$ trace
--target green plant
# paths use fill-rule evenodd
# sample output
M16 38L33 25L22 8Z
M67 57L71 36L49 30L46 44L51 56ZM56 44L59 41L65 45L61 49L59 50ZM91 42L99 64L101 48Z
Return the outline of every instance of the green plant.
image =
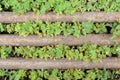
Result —
M41 14L52 11L55 13L63 14L62 13L68 14L72 14L76 12L94 11L105 11L107 12L120 11L120 5L119 7L120 2L119 0L115 0L114 2L111 0L87 0L89 1L83 0L68 0L70 1L64 0L1 0L0 3L0 11L5 11L5 10L9 11L13 11L13 12L21 14L32 11L38 13L36 14Z
M43 22L39 21L35 22L31 21L29 21L24 23L8 24L0 24L0 33L16 34L23 35L21 36L26 36L31 34L35 34L41 36L50 36L65 35L65 36L72 35L76 37L79 37L80 35L84 35L92 33L97 34L108 33L108 32L113 34L113 37L116 37L120 35L119 27L119 23L94 23L90 21L86 22L79 23L75 22L70 23L58 22L53 23L49 22ZM109 30L108 28L109 26Z
M0 72L5 74L3 75L2 76L1 74L0 79L5 80L26 80L24 79L31 80L44 80L42 79L47 80L64 80L62 79L67 80L76 80L80 79L85 80L91 79L89 80L102 80L115 79L119 79L120 77L120 71L119 69L115 70L99 69L83 70L78 69L74 69L60 70L56 69L50 70L52 69L46 70L21 70L23 69L17 70L13 70L1 69Z
M35 47L30 47L28 46L24 47L26 46L22 47L24 46L16 47L6 47L4 46L0 47L0 52L1 50L0 57L4 59L5 59L5 58L14 56L17 57L32 58L50 59L58 59L65 58L70 60L73 59L71 60L76 60L80 59L84 61L92 61L96 62L98 60L102 58L111 57L112 57L113 53L114 54L118 55L115 57L119 57L120 55L120 47L119 45L109 46L101 46L93 45L85 44L82 46L71 46L73 47L62 45L51 46Z

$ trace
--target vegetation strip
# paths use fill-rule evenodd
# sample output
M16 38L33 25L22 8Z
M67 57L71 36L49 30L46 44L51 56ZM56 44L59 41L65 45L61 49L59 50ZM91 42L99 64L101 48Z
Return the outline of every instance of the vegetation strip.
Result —
M100 22L114 22L118 21L119 18L120 20L120 12L113 12L109 13L103 12L85 12L83 13L77 12L71 15L67 14L68 15L63 14L61 15L55 14L50 12L45 14L42 14L38 16L35 14L31 12L21 15L17 15L11 12L1 12L0 15L0 22L3 23L12 23L23 22L31 20L35 21L37 20L46 21L57 22L55 21L66 22L70 22L74 21L81 22L87 21Z
M61 69L67 69L71 68L80 69L86 69L101 68L99 69L104 68L109 68L107 69L112 68L118 69L119 67L120 69L120 58L110 58L102 59L98 62L94 63L96 62L84 62L80 60L68 60L64 59L54 60L50 59L46 60L40 59L31 59L15 58L11 58L4 60L0 59L0 68L9 69L56 69L54 68Z
M116 43L120 44L120 40L118 37L116 40L112 40L111 37L111 35L109 34L90 34L85 36L81 36L78 38L71 36L63 36L47 37L41 37L34 35L26 36L26 37L15 35L8 35L2 34L4 35L0 35L0 46L6 45L7 46L40 46L51 45L55 45L60 44L72 46L75 45L83 45L85 43L93 44L102 45L114 45Z
M120 57L120 45L107 46L105 45L101 46L88 44L85 44L81 46L71 46L61 45L45 46L40 47L30 46L22 46L18 47L14 46L1 46L0 49L0 58L4 59L12 57L21 57L26 59L30 58L34 59L38 58L43 59L65 59L63 58L70 60L81 60L89 62L90 61L96 62L97 61L100 59L102 59L108 57Z
M64 69L62 70L63 69L58 70L60 69L44 69L46 70L42 69L34 70L35 69L31 70L17 69L18 70L4 69L0 69L0 79L3 80L119 80L120 74L120 69L111 69L113 70L105 69L90 69L86 70L82 69Z

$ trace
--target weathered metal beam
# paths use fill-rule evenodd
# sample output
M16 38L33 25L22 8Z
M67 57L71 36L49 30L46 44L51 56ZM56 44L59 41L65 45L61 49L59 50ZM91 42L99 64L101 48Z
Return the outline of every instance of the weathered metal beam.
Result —
M16 35L9 35L1 34L0 37L0 46L6 45L7 46L40 46L51 45L55 45L60 44L72 46L83 45L85 43L91 44L102 45L114 45L116 43L120 44L120 38L116 39L117 40L112 40L110 39L112 35L108 34L90 34L85 36L81 36L78 38L77 38L73 36L68 36L64 37L66 36L62 36L46 37L40 37L36 35L30 35L25 37Z
M25 14L19 15L15 14L12 12L0 12L0 23L12 23L23 22L31 20L35 21L38 20L44 21L57 22L57 21L64 22L70 22L74 21L79 22L89 21L98 22L116 22L119 18L120 20L120 12L112 12L108 13L104 12L86 12L82 13L78 12L75 13L70 15L68 14L63 14L59 15L51 12L45 14L41 14L37 16L35 13L29 12Z
M59 69L68 69L70 68L75 69L73 68L78 69L90 69L97 68L102 69L100 68L115 69L113 68L118 69L120 68L120 58L108 58L99 60L99 62L84 62L80 60L68 60L64 59L54 60L47 59L49 60L35 59L31 59L15 58L11 58L4 60L0 59L0 68L7 69L56 69L54 68Z

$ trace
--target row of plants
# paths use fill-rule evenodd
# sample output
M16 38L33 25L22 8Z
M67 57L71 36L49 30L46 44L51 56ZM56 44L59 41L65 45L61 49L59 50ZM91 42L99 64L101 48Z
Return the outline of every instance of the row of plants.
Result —
M50 70L24 70L22 69L16 70L0 69L0 79L5 80L102 80L115 79L119 79L120 75L120 71L119 69L115 70L98 69L85 70L75 69L60 70L56 69Z
M29 58L36 59L34 58L49 59L60 59L65 58L69 60L77 60L90 61L97 62L99 59L109 57L120 57L120 46L116 44L117 45L109 46L105 46L107 45L102 46L86 44L85 44L81 46L70 46L62 45L48 46L38 47L22 46L18 47L8 46L1 46L0 49L0 58L5 59L11 57L18 57ZM70 23L58 22L53 23L49 22L35 21L37 22L29 21L24 23L6 24L0 24L0 33L3 34L18 34L22 36L26 36L31 34L35 34L41 36L49 36L66 35L64 36L72 35L76 37L78 37L81 35L86 35L91 33L100 34L105 33L109 33L113 34L113 37L118 37L120 34L120 24L119 22L113 23L94 23L90 21L86 22L79 23L75 22ZM77 69L57 70L59 69L49 70L9 70L1 69L0 72L0 79L3 80L26 80L24 79L31 80L79 80L102 80L115 79L119 79L120 77L120 70L111 70L101 69L103 70L97 69L92 69L88 70L84 69L83 70Z
M49 59L60 59L65 58L69 60L80 60L78 59L85 61L91 61L95 62L102 58L111 57L120 57L120 47L119 45L109 46L101 46L93 45L85 44L82 46L70 46L60 45L50 46L36 47L22 46L18 47L14 47L8 46L10 47L5 46L1 46L0 49L0 57L3 59L5 59L9 57L16 57L31 58L36 59L34 58Z
M53 23L49 22L35 21L36 22L30 21L23 23L4 24L0 24L0 33L16 34L23 35L21 36L26 36L31 34L35 34L41 36L51 36L62 35L69 36L67 35L72 35L76 37L79 37L80 35L84 35L92 33L98 34L99 33L109 33L113 34L113 37L116 37L120 35L120 24L119 22L113 23L94 23L90 21L86 22L79 23L79 22L66 23L62 22L57 22Z
M97 62L99 59L109 57L120 57L120 45L116 44L112 46L108 46L104 45L105 46L92 45L85 43L87 44L85 44L81 46L68 46L64 45L44 46L40 47L20 46L19 47L13 46L1 46L0 49L0 58L5 59L11 57L18 57L29 58L36 59L34 58L49 59L60 59L65 58L69 60L75 60L92 61ZM76 12L80 12L95 11L100 12L98 11L111 12L119 12L120 10L120 0L68 0L0 0L0 12L5 12L5 11L9 12L13 12L19 14L23 14L27 12L34 12L39 15L39 14L43 14L49 12L51 12L59 14L64 14L62 13L68 14L72 14ZM120 34L120 21L119 21L115 23L94 23L90 21L86 22L79 23L77 22L66 23L62 22L56 22L54 23L50 22L34 21L36 22L30 21L23 23L8 24L4 24L0 23L0 34L17 34L23 36L31 35L33 34L41 36L53 36L62 35L66 36L71 35L78 37L81 35L86 35L91 33L100 34L105 33L110 34L108 33L113 34L112 38L117 38ZM110 69L71 69L61 70L56 69L50 70L52 69L46 70L42 70L44 69L38 70L34 70L36 69L30 70L26 70L20 69L16 70L12 69L0 69L0 80L102 80L115 79L119 79L120 77L120 70L118 69L108 70Z
M68 14L72 14L76 12L94 11L105 11L107 12L120 11L120 0L113 0L115 1L111 0L1 0L0 3L0 11L13 11L13 12L21 14L26 12L33 11L31 12L36 12L37 14L41 14L52 11L52 12L60 14L64 13Z
M77 60L79 59L85 61L96 61L102 58L111 57L120 57L120 47L119 45L107 46L102 46L85 44L81 46L70 46L62 45L48 46L38 47L22 46L18 47L8 46L1 46L0 49L0 58L5 59L9 57L18 57L29 58L54 59L60 59L65 58L69 60L74 59L72 60ZM0 0L0 10L1 12L6 11L11 11L18 14L22 14L28 12L34 12L37 14L43 14L49 12L53 12L59 14L65 13L66 14L72 14L76 12L95 11L115 12L120 11L120 0L109 0ZM90 21L86 22L79 23L75 22L70 23L58 22L53 23L49 22L35 21L37 22L29 21L24 23L8 24L0 24L0 33L3 34L18 34L22 36L26 36L32 34L38 35L42 37L43 36L47 36L66 35L64 36L72 35L76 37L78 37L81 35L86 35L92 33L98 34L105 33L109 33L113 34L113 38L119 37L120 33L120 24L119 22L113 23L94 23ZM3 80L100 80L115 79L119 79L120 77L120 71L119 69L115 70L97 69L92 69L88 70L82 69L74 69L60 70L56 69L50 70L25 70L21 69L17 70L4 69L0 69L0 79Z

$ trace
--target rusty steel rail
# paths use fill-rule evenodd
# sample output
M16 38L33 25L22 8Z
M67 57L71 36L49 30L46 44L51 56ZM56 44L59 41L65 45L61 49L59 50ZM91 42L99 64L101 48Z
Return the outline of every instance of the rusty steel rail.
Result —
M85 12L83 13L77 12L71 15L67 14L60 14L62 15L55 14L51 12L45 14L41 14L38 16L35 14L31 12L25 13L27 14L19 15L15 14L12 12L0 12L0 23L12 23L23 22L31 20L35 21L38 20L44 21L57 22L57 21L64 22L70 22L74 21L79 22L89 21L98 22L116 22L119 18L120 20L120 12L113 12L109 13L103 12Z
M62 36L46 37L40 37L36 35L30 35L25 37L16 35L9 35L1 34L0 37L0 46L6 45L7 46L40 46L51 45L55 45L60 44L72 46L74 45L78 46L76 45L83 45L85 43L91 44L102 45L114 45L116 43L120 44L120 38L119 38L115 40L111 40L110 37L111 39L111 35L109 34L89 34L85 36L81 36L78 38L77 38L73 36L66 36L68 37Z
M118 69L120 68L120 58L108 58L99 60L99 62L86 62L79 60L69 60L63 59L55 60L47 59L49 60L35 59L31 59L15 58L11 58L4 60L0 59L0 68L7 69L56 69L54 68L59 69L67 69L71 68L75 69L73 68L78 69L90 69L97 68L102 69L100 68L115 69L113 68Z

